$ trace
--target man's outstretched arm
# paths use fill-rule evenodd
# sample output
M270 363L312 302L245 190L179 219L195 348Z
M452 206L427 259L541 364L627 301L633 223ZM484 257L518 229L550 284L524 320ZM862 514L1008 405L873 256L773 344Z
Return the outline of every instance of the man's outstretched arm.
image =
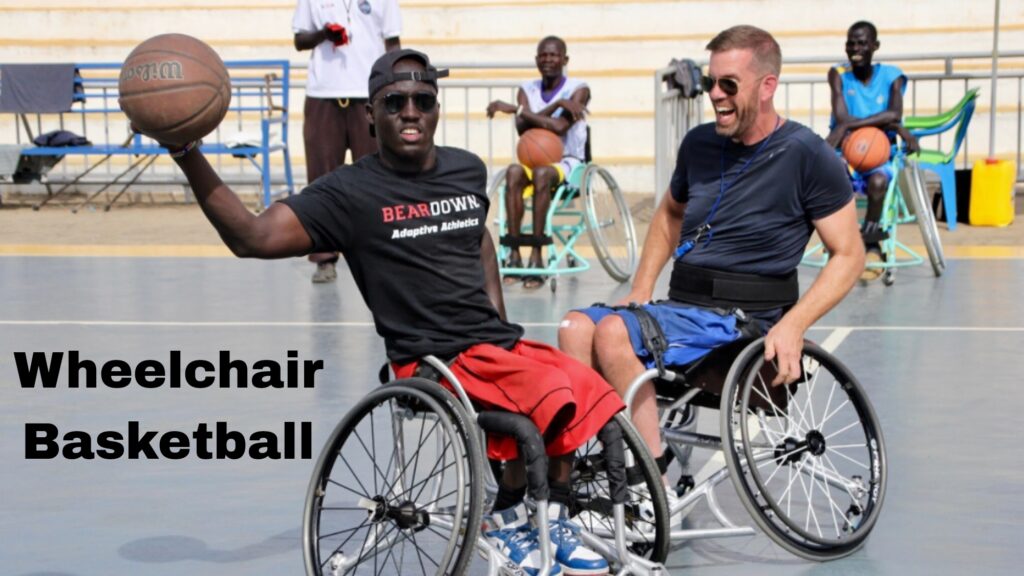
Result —
M284 204L274 204L257 216L246 208L238 197L220 178L197 147L175 160L186 176L195 196L203 211L227 246L237 257L282 258L307 254L312 249L312 241L294 212Z

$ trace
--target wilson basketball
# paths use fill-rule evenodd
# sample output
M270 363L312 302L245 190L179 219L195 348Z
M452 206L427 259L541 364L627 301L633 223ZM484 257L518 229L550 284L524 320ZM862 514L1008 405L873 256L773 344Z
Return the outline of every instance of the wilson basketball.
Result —
M153 37L141 43L129 54L122 67L119 79L119 105L138 131L160 142L180 146L203 137L213 131L226 115L231 95L229 74L221 59L213 49L198 39L182 34L166 34Z
M853 169L859 172L869 171L880 166L889 160L890 154L890 143L885 133L876 127L862 127L852 132L843 143L842 150L843 155Z
M562 141L558 135L550 131L539 128L534 128L528 130L521 135L517 145L517 156L520 163L530 168L558 163L562 159L563 149Z

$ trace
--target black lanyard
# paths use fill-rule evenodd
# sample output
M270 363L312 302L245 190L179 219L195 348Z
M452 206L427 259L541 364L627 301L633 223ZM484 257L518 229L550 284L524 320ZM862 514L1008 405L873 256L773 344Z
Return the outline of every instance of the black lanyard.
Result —
M697 243L703 238L705 247L710 243L713 233L710 223L716 213L725 193L740 177L768 144L778 129L781 123L781 116L779 116L775 126L767 138L762 142L751 156L744 164L739 171L730 181L726 182L725 177L726 146L729 140L725 139L722 144L721 155L720 188L720 192L702 225L698 227L693 238L681 243L674 253L674 259L680 259L695 248Z

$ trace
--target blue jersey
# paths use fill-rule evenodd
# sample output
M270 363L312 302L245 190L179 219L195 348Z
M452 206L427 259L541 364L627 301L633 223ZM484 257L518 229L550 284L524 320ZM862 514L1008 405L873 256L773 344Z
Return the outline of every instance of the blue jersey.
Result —
M874 64L871 77L867 86L855 77L849 64L843 63L833 67L840 75L844 101L849 115L855 118L866 118L887 110L889 106L892 84L898 79L903 78L902 93L905 93L907 86L906 78L901 69L895 66L883 64ZM835 119L834 114L831 120L830 127L834 127Z

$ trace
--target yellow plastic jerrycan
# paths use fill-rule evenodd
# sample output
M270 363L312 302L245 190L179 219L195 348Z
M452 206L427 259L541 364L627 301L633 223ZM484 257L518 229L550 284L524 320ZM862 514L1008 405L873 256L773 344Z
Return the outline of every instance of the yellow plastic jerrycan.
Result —
M973 166L971 181L971 191L969 217L970 225L1006 227L1014 221L1014 193L1015 167L1014 163L1006 160L986 159L976 161Z

